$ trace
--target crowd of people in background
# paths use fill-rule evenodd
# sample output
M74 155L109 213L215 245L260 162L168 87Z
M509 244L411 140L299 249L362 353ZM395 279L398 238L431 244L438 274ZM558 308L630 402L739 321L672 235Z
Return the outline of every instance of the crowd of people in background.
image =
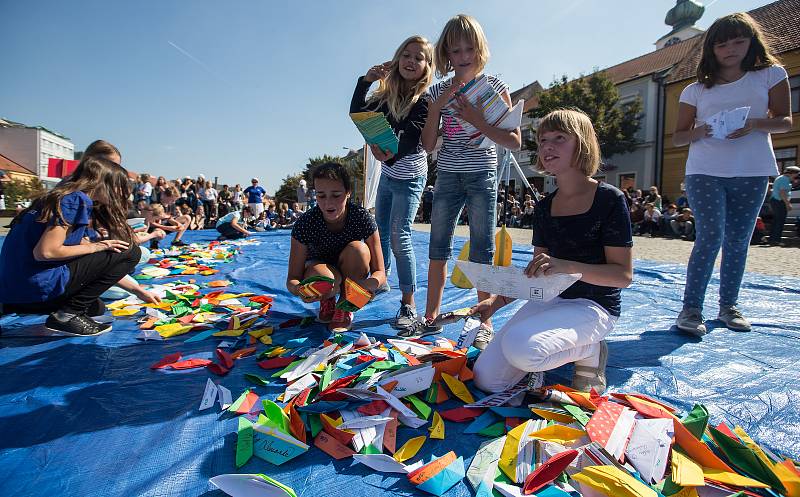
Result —
M143 218L150 232L158 230L177 233L171 245L182 246L181 237L185 231L219 227L221 223L230 222L230 213L238 213L236 225L245 230L262 231L291 228L302 213L316 205L315 190L307 188L305 179L300 180L297 193L298 202L289 202L271 198L260 184L258 178L252 178L251 185L243 189L240 184L232 186L225 184L219 186L201 174L195 179L188 177L169 181L162 175L155 180L148 174L141 174L131 187L133 194L133 206L127 215L129 219ZM150 241L151 248L158 248L159 238Z

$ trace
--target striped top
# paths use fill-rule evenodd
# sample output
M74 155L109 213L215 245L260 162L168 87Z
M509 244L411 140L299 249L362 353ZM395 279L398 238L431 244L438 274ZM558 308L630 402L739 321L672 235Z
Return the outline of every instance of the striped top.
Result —
M442 145L438 153L437 166L440 171L451 172L478 172L496 169L497 165L497 152L494 144L488 148L475 148L468 145L468 137L453 115L453 110L449 108L443 108L441 117L443 138ZM428 98L433 101L451 86L452 79L432 85L428 91ZM508 91L508 85L498 78L486 75L489 83L501 95Z

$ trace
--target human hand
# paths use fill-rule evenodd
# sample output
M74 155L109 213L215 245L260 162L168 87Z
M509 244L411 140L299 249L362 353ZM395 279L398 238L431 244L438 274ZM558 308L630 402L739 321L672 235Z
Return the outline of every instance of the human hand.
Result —
M152 234L154 239L163 240L166 236L166 232L161 229L157 229L152 232Z
M385 62L385 63L378 65L373 66L369 69L363 79L369 83L384 79L388 75L391 64L391 62Z
M696 141L703 138L707 138L712 136L712 130L711 126L707 124L702 125L697 127L692 130L691 140Z
M129 243L125 241L121 240L113 240L109 239L93 243L94 252L111 251L116 253L120 253L123 251L128 249Z
M375 158L381 162L385 162L395 156L391 151L384 151L378 146L374 144L370 144L370 148L372 153Z
M494 296L486 299L480 302L474 306L470 309L470 315L475 315L479 316L482 322L489 320L495 312L494 305L495 299L498 297Z
M746 119L744 127L741 128L727 135L725 139L734 139L742 137L750 133L754 129L754 123L753 119Z
M456 102L454 106L455 113L454 115L476 127L485 122L485 120L482 112L479 108L472 105L464 94L458 94L455 96Z
M161 298L157 295L141 287L133 292L139 299L146 303L158 305L161 303Z
M569 272L567 266L567 261L553 257L545 253L540 253L533 258L524 271L528 277L536 277Z
M448 88L432 103L430 107L439 112L446 106L456 93L462 89L465 85L465 83L459 80L453 79L449 88Z

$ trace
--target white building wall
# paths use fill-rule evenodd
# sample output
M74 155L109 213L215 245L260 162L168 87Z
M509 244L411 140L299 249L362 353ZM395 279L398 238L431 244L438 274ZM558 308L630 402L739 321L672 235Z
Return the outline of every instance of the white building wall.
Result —
M74 160L74 144L67 139L58 136L43 130L36 130L38 134L39 149L38 156L39 161L38 166L39 177L44 180L46 179L60 182L60 178L47 178L48 161L50 158Z
M0 128L0 152L16 162L35 172L41 180L55 182L60 181L60 178L51 178L47 177L48 159L52 158L74 160L74 144L69 140L42 129L27 127L25 128Z

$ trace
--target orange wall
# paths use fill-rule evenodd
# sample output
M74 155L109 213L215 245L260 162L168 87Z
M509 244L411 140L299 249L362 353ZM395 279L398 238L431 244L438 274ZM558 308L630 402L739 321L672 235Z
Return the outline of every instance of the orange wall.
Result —
M684 181L686 160L688 155L688 146L680 147L674 147L672 143L672 137L677 118L678 104L680 95L683 89L695 80L693 79L685 80L668 84L665 90L665 107L664 144L662 178L661 179L662 193L672 199L678 198L680 191L680 184ZM780 148L797 146L800 154L800 114L796 113L793 116L793 127L790 132L781 134L772 134L773 148ZM800 49L781 54L780 58L790 77L800 75Z

